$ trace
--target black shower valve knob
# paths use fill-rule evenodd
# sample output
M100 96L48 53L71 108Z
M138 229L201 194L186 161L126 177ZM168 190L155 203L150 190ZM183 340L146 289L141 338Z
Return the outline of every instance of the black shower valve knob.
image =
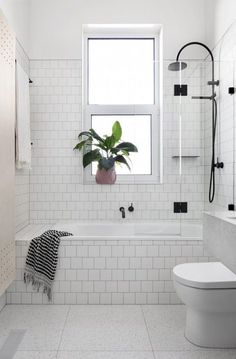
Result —
M128 208L129 213L130 212L133 212L134 210L133 203L131 203L131 204Z
M235 94L235 87L229 87L228 89L228 93L231 95Z
M228 204L228 210L230 211L234 211L235 209L235 205L233 204Z
M223 169L224 167L224 163L223 162L219 162L217 159L217 163L214 165L217 169L221 169L219 168Z

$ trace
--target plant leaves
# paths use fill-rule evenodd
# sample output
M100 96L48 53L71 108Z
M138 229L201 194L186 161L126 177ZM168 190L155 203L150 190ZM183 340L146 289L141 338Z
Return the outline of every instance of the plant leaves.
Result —
M122 135L122 129L120 124L119 121L117 121L113 124L112 129L112 134L116 141L117 142L119 141Z
M108 148L106 149L111 150L117 141L116 140L114 136L112 134L111 136L107 136L104 142L104 145Z
M116 148L116 147L114 147L110 149L110 151L112 154L116 154L121 150Z
M131 170L131 169L127 161L124 157L125 156L119 155L114 158L115 162L118 162L124 164L128 167L129 170Z
M127 156L129 156L129 152L126 150L122 150L122 155Z
M90 164L95 161L99 161L102 157L98 149L94 149L96 150L92 150L84 154L83 159L83 166L84 168Z
M127 153L132 152L138 152L138 151L137 147L133 144L129 142L123 142L119 144L114 148L116 149L123 150L121 151L126 151Z
M99 160L99 164L98 165L100 169L103 168L106 170L110 169L114 166L115 162L115 159L112 157L107 158L103 157Z
M91 137L91 135L90 131L83 131L78 135L78 139L79 138L83 136L86 136Z
M106 150L105 144L104 146L102 143L101 143L97 143L93 144L93 146L103 149L105 152Z
M104 143L104 139L97 134L94 129L90 128L92 129L89 130L93 138L102 143Z
M78 143L74 148L74 150L81 150L86 144L90 144L91 143L90 139L85 139L87 140L84 140Z

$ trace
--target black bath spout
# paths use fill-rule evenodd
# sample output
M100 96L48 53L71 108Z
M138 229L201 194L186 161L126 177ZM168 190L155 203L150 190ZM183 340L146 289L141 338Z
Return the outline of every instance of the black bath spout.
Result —
M125 216L125 208L124 207L120 207L119 210L122 214L122 217L124 220Z

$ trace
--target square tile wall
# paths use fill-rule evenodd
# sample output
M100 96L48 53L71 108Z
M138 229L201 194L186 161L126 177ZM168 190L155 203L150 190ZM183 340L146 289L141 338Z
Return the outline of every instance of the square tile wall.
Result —
M228 209L228 204L235 203L235 177L236 173L235 166L235 159L236 149L235 145L236 131L236 119L235 114L236 96L228 93L228 87L236 87L235 81L236 61L235 53L236 47L236 27L234 24L230 29L216 46L213 53L215 58L215 78L220 81L219 87L216 87L216 97L218 108L216 142L216 160L218 156L220 162L224 161L224 168L219 170L215 169L216 181L216 188L215 199L213 203L209 205L208 198L208 192L210 172L211 154L211 133L212 129L211 120L211 107L209 102L205 102L205 132L205 182L205 210L213 210L224 211ZM207 64L205 73L206 83L211 77L211 63ZM205 84L205 92L210 90Z
M181 109L184 114L183 145L186 151L198 153L200 157L192 158L186 158L183 162L181 179L179 173L179 158L171 158L179 152L179 98L173 96L174 84L180 82L179 75L167 70L168 63L165 63L164 76L164 120L163 124L164 132L163 148L164 152L164 173L163 184L117 184L110 186L89 185L83 183L81 155L73 151L73 147L76 143L78 133L83 129L81 115L82 109L81 60L36 60L30 62L30 76L34 82L31 88L31 116L33 149L32 150L32 169L30 175L30 223L36 223L53 222L63 220L111 220L120 218L119 207L123 204L126 208L130 202L134 202L135 210L132 214L128 213L126 220L142 220L177 219L181 216L173 213L173 202L181 199L188 202L189 213L181 217L188 219L199 220L202 214L204 194L204 168L202 130L201 124L202 118L201 105L192 102L189 96L182 99ZM184 80L188 83L190 93L196 92L202 75L201 66L197 63L190 63Z
M61 240L59 252L59 261L53 288L52 304L178 304L179 300L176 295L173 285L172 270L176 264L191 262L205 262L211 260L203 249L201 240L180 240L106 240L102 241L98 240L93 241L87 240ZM16 244L16 264L17 268L16 279L7 290L7 304L49 304L46 295L32 289L31 285L26 286L23 281L23 277L25 262L29 241L18 240Z

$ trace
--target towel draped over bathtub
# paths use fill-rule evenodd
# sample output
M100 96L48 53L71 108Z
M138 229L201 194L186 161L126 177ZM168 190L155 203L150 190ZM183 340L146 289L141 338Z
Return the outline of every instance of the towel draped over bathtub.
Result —
M47 294L49 301L52 297L52 286L55 276L58 259L58 251L60 242L60 238L66 236L70 236L73 234L66 232L54 230L48 230L41 235L31 240L27 255L24 276L24 282L27 284L31 282L33 286L38 292L41 287L43 288L43 292Z

